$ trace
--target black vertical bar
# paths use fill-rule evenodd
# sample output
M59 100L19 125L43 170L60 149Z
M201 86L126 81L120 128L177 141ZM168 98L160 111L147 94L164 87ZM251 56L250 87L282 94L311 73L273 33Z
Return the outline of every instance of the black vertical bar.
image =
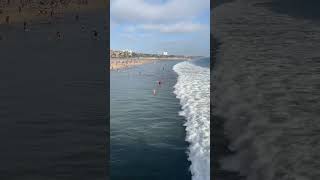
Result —
M107 158L107 180L111 179L110 178L110 26L110 0L105 0L107 6L106 21L106 27L105 27L107 31L106 33L107 39L106 44L107 42L107 51L106 56L107 62L105 66L105 68L106 76L105 74L106 80L105 82L106 86L106 95L107 99L106 104L107 113L106 117L107 121L106 132L107 146L106 150Z

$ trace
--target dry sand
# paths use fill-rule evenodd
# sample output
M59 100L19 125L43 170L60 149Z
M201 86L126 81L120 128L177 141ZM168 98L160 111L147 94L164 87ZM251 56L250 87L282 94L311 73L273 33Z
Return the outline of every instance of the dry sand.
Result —
M157 60L156 59L144 58L111 58L110 63L110 70L116 70L129 68L135 66L153 62Z
M190 58L164 58L146 57L141 57L139 58L111 58L110 63L110 70L115 70L124 69L132 67L139 65L147 64L148 63L152 63L158 61L175 60L190 60Z

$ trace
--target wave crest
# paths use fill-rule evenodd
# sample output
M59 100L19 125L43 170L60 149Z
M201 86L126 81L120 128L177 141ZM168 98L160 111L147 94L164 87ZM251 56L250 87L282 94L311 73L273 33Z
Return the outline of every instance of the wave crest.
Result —
M210 69L198 66L195 65L189 62L182 62L175 65L173 69L178 75L178 79L176 85L173 87L175 88L174 92L179 100L180 98L180 103L182 106L182 111L178 114L186 118L185 127L186 125L186 141L190 143L188 155L189 155L189 161L191 161L190 172L191 170L193 180L210 180Z

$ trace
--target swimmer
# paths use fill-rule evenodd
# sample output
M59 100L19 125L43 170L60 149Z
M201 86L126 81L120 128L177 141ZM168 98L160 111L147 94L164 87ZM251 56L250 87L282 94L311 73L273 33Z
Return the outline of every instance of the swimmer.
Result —
M61 32L59 31L57 31L56 35L58 40L61 40L62 38Z
M93 32L93 37L96 41L98 38L98 32L95 30L91 31Z
M85 31L85 26L83 25L81 25L81 31Z

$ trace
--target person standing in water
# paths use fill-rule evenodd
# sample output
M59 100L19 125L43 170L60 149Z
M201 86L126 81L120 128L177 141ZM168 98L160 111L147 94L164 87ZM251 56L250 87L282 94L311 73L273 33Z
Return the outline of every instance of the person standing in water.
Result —
M26 30L27 32L27 24L25 20L23 24L24 28L23 26L25 32Z
M60 31L58 31L56 32L57 40L61 40L62 39L62 35Z
M98 40L98 32L95 30L91 31L93 32L93 38L94 40Z
M153 94L155 97L156 93L156 89L153 89Z

